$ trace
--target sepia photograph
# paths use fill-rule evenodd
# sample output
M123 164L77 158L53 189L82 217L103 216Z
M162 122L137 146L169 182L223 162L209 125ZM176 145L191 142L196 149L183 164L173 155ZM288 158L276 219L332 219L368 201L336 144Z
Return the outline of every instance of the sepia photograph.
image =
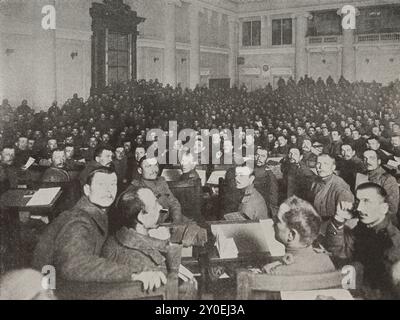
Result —
M261 315L250 301L257 300L261 307L278 300L400 300L400 0L0 0L0 300L109 300L154 301L147 306L137 304L153 318L246 317Z

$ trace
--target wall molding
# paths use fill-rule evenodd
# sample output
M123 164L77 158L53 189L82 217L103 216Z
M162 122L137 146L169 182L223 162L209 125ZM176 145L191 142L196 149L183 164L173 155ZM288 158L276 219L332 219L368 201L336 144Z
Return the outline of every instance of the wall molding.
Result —
M165 43L163 40L155 39L146 39L142 38L137 40L137 44L138 48L152 48L165 49ZM200 46L200 52L207 53L225 54L228 55L229 53L229 49L227 48L220 47L204 46ZM186 43L178 42L176 44L176 49L179 50L183 50L190 51L191 47L190 43Z

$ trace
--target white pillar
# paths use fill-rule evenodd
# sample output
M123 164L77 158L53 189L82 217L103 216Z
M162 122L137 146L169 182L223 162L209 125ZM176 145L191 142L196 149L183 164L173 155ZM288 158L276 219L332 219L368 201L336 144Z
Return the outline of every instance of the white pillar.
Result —
M39 0L35 8L37 12L34 13L33 28L33 34L34 40L33 44L34 60L34 72L33 77L35 78L34 85L34 99L33 104L36 110L47 109L57 98L56 53L56 30L52 29L46 30L42 28L42 18L45 16L40 13L43 6L51 4L51 5L55 6L55 0L50 1Z
M229 76L231 80L231 86L238 85L238 78L237 61L239 44L238 27L238 22L237 18L233 16L229 16L228 18L229 24Z
M2 101L2 100L9 97L6 97L5 81L4 77L5 63L5 50L6 50L5 46L3 42L3 34L2 34L4 19L3 15L0 12L0 105Z
M308 13L302 13L295 16L296 23L295 34L296 43L295 44L295 61L296 65L295 69L296 73L296 81L300 80L300 78L307 74L307 63L306 42L306 38L308 23L308 19L311 15Z
M180 5L180 1L172 0L165 0L165 6L166 4L165 13L165 39L164 62L164 84L169 84L174 87L176 86L177 77L176 72L176 29L175 31L176 10L175 6Z
M354 45L355 41L355 34L354 29L343 29L342 40L343 44L342 57L342 62L341 75L347 80L351 82L355 81L356 77L356 68L355 49ZM337 14L343 17L342 11L340 8L337 12ZM356 7L356 11L355 15L357 16L359 15L359 11Z
M190 88L193 89L200 83L200 29L199 14L200 8L196 3L192 3L189 8L190 37L191 48L190 49Z
M351 30L343 30L343 47L342 70L342 74L345 79L351 82L355 81L355 72L356 68L355 64L355 59L354 36L354 30L349 29Z

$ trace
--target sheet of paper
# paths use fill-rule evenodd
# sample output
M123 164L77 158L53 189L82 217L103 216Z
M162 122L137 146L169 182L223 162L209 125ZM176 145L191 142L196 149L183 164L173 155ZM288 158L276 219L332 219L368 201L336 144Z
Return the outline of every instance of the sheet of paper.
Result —
M191 271L181 264L179 267L179 271L178 274L179 278L181 278L184 282L189 281L189 280L194 278L194 274Z
M246 219L243 215L238 212L231 212L233 213L228 213L224 215L224 219L228 221L246 221Z
M380 150L387 156L392 156L394 155L390 153L385 150L381 149Z
M393 167L397 169L397 168L400 164L399 162L391 160L389 160L387 164L388 165Z
M193 247L191 246L189 247L183 247L182 250L182 254L181 252L182 258L186 257L190 258L193 257Z
M348 290L340 289L331 289L327 290L323 290L303 291L281 291L281 300L308 300L325 299L346 300L354 300L354 299Z
M165 181L179 181L179 179L182 174L182 170L180 169L164 169L161 175L163 177L167 180Z
M35 161L35 159L31 157L29 157L29 160L28 158L27 163L22 167L27 170Z
M266 220L262 220L261 219L260 224L264 232L263 233L265 237L268 247L271 256L275 257L279 257L284 255L285 253L285 247L282 243L278 242L275 238L275 232L273 227L273 223L272 219L268 219Z
M218 226L214 229L215 231L216 241L216 245L220 258L225 259L230 259L237 258L239 252L235 243L234 239L226 237L222 229Z
M206 170L197 170L196 168L196 171L200 177L202 186L205 186L207 180L206 177Z
M356 187L358 187L360 185L369 181L368 178L368 176L360 173L357 173L356 178Z
M227 171L213 171L209 178L207 182L208 184L217 185L219 184L219 179L221 178L225 178L226 172Z
M48 205L53 201L55 197L61 189L60 187L55 187L57 188L45 188L37 190L30 200L26 205L27 206L43 206Z

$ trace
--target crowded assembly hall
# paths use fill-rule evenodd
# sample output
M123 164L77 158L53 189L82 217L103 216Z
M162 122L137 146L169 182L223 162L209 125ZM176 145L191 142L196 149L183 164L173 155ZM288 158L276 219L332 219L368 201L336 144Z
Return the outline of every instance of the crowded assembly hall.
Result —
M0 2L0 102L0 300L96 300L100 299L235 300L337 299L376 300L400 298L400 5L386 1L357 1L197 0L13 1ZM348 16L353 26L343 23Z

